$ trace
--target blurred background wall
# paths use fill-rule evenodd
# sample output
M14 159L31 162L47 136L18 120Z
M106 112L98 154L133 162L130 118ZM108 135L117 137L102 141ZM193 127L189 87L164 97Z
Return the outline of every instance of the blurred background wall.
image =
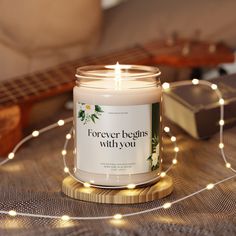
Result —
M198 38L214 41L222 40L227 43L232 47L236 47L236 17L235 13L236 5L236 1L232 0L211 0L205 1L183 0L128 0L124 1L112 0L106 0L101 3L99 0L59 0L55 1L47 0L0 0L0 80L8 79L52 66L67 61L87 55L108 52L112 50L129 46L155 38L167 38L176 33L179 37Z
M0 78L5 79L48 67L83 56L89 52L97 42L100 34L101 20L102 13L99 0L59 0L55 1L47 0L0 0Z

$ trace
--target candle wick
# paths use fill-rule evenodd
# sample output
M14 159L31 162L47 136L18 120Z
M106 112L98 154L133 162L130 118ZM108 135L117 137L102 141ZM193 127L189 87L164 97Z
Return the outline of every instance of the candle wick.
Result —
M115 66L115 89L119 90L121 87L121 71L120 64L117 62Z

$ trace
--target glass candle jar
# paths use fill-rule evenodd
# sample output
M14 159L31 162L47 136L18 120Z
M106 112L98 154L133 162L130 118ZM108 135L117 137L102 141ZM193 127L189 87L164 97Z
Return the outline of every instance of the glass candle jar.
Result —
M161 167L161 123L160 114L161 110L160 105L161 97L160 72L156 67L129 65L117 65L97 66L86 66L78 68L76 73L77 81L73 91L74 101L75 150L75 174L77 178L85 182L107 186L120 186L148 181L154 178L160 173Z

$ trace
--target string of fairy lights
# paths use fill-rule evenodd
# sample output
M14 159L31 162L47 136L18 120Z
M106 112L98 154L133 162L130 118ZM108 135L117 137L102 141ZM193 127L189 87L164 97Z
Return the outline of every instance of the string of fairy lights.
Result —
M144 210L128 213L122 214L118 213L114 215L98 216L81 216L57 215L50 215L34 214L26 212L18 212L13 209L8 211L0 210L0 214L8 215L13 217L18 216L35 217L39 218L56 219L64 221L73 220L99 220L112 219L119 220L125 217L129 217L142 214L147 213L161 209L167 209L176 204L180 202L196 195L205 191L212 190L216 186L232 179L236 177L236 170L232 167L230 162L229 162L224 150L225 146L223 140L224 114L224 106L225 102L223 98L221 93L216 84L211 83L208 81L201 81L197 79L193 79L192 81L183 81L171 84L167 83L163 83L162 87L165 93L172 88L182 86L192 85L196 86L200 84L207 86L214 90L217 95L220 108L220 117L219 124L220 130L218 147L219 149L226 168L232 171L233 175L230 176L214 183L209 183L204 187L195 192L175 200L171 202L167 202L162 205ZM177 157L179 150L177 143L176 138L171 132L170 127L164 127L164 132L169 136L171 141L173 145L174 156L171 164L166 170L161 172L158 176L148 181L139 183L135 185L131 183L125 186L111 187L97 185L94 183L90 183L84 182L78 179L73 173L68 166L66 161L67 151L67 147L69 142L72 138L73 127L65 136L65 142L61 154L63 158L64 168L64 172L68 174L77 181L83 184L85 188L95 187L96 188L107 188L111 189L122 188L133 189L140 185L147 184L164 177L170 171L172 167L178 163ZM50 125L39 130L35 130L29 135L20 141L8 155L9 156L0 162L0 166L8 162L14 158L16 153L21 146L26 142L34 138L36 138L41 134L58 127L60 127L68 123L72 122L73 116L64 120L60 120L56 123Z

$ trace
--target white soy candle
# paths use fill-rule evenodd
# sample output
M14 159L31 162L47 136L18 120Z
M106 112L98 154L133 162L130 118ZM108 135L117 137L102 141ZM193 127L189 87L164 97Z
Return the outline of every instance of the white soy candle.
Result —
M161 165L160 148L161 139L160 134L160 111L161 89L159 77L160 72L157 68L145 66L123 65L116 64L108 66L87 66L79 68L76 75L77 79L77 86L74 87L74 114L75 136L75 175L82 181L99 185L110 186L120 186L145 182L156 177L160 172Z

